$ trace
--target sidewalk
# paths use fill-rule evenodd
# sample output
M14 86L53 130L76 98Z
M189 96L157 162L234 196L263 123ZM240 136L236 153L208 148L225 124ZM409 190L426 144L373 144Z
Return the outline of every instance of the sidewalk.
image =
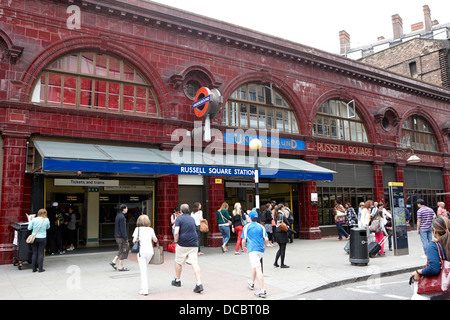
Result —
M204 291L200 294L194 293L195 280L191 266L183 266L182 285L179 289L170 285L174 275L174 253L165 252L165 263L161 265L149 265L150 294L146 296L139 295L140 275L136 255L130 254L124 265L131 270L127 272L120 272L113 270L109 263L115 255L115 251L96 253L84 253L80 250L65 254L45 257L44 267L46 271L42 273L32 273L30 265L25 262L22 271L10 264L0 266L0 300L22 300L33 299L52 300L56 299L113 300L250 300L257 299L247 287L247 280L250 275L250 266L247 254L234 255L235 244L231 243L228 252L222 253L221 248L202 248L204 255L199 257ZM408 232L409 255L401 256L394 256L394 251L386 251L386 256L370 259L368 266L352 266L349 261L349 256L343 249L347 241L337 241L337 238L324 238L320 240L296 240L287 246L285 263L291 267L287 269L274 268L273 264L278 245L267 249L264 260L264 272L265 284L268 295L266 299L278 300L295 298L299 294L314 290L360 280L417 269L426 264L420 240L416 231ZM255 283L255 290L260 289Z

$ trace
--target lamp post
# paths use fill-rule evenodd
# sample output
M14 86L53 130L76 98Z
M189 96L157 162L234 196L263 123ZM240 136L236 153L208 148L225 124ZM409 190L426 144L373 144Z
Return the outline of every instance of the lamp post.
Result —
M260 140L256 138L255 138L250 141L249 146L251 150L254 150L254 158L255 164L254 162L255 180L255 206L258 210L260 206L259 193L259 185L258 187L259 179L258 156L258 151L261 148L262 144Z

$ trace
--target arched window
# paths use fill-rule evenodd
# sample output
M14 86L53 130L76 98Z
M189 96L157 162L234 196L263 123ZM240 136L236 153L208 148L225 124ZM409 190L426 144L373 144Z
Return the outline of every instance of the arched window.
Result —
M432 129L426 120L422 117L415 115L413 115L406 120L403 125L402 130L401 137L401 141L402 147L407 148L411 148L411 147L415 150L427 151L438 152L438 147L436 139Z
M149 82L140 74L138 70L127 61L113 56L94 52L78 52L59 58L48 65L41 74L35 84L34 90L31 98L31 102L49 106L59 106L127 114L133 114L145 116L159 116L159 105L153 89Z
M331 99L321 105L316 115L313 130L313 136L350 141L368 143L368 138L364 123L354 107L354 105L348 104L344 101Z
M223 124L234 127L261 129L269 130L276 129L281 132L299 134L299 129L298 122L292 108L282 95L267 85L251 83L242 86L233 92L224 108L223 120Z

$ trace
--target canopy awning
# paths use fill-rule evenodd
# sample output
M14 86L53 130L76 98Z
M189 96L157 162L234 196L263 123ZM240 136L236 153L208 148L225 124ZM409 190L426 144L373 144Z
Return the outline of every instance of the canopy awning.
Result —
M225 176L254 177L254 158L242 155L211 155L204 152L188 152L164 151L156 149L136 147L131 147L91 144L35 140L34 145L42 158L42 172L80 172L146 174L179 174ZM333 180L334 171L297 159L286 159L274 157L258 157L259 177L304 180Z

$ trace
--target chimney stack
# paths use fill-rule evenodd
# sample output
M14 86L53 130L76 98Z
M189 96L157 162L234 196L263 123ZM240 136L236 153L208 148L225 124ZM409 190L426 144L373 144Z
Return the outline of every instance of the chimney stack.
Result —
M431 31L432 25L431 15L431 11L428 5L424 5L423 8L424 15L425 31L427 32Z
M396 14L392 16L393 32L394 41L400 39L403 35L403 22L401 17L397 14Z
M343 30L339 32L340 50L340 54L343 55L345 55L348 50L350 50L350 35L344 30Z

